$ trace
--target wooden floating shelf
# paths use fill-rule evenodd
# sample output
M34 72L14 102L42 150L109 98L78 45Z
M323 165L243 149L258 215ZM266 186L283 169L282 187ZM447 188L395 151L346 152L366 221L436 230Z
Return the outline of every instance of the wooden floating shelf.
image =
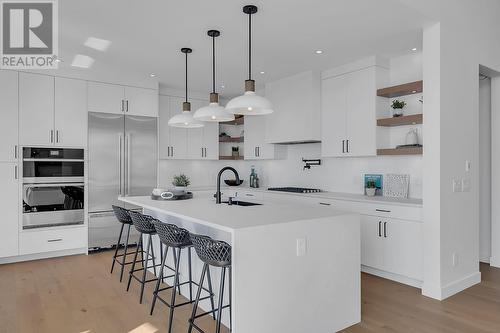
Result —
M418 124L422 124L423 122L423 114L416 114L414 115L410 115L397 117L378 119L377 122L377 126L391 127L396 126L411 125Z
M239 143L244 142L244 137L219 137L219 142L222 143Z
M406 95L414 94L423 92L423 80L399 85L385 88L377 90L377 96L385 97L390 98L398 97Z
M243 125L244 123L244 116L236 116L235 120L226 122L222 122L219 124L230 125Z
M423 147L410 147L406 148L402 148L382 149L377 149L377 155L381 156L382 155L422 155L423 153Z
M219 160L243 160L244 157L242 156L219 156Z

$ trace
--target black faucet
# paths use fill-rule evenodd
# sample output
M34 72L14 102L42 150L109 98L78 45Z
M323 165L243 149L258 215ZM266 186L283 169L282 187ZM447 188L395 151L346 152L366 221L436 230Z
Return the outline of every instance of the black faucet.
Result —
M231 170L234 174L236 178L237 183L241 182L240 181L239 175L237 171L233 168L228 166L226 166L219 171L217 178L217 191L215 194L216 200L216 204L220 204L221 203L221 199L220 182L222 173L227 170Z

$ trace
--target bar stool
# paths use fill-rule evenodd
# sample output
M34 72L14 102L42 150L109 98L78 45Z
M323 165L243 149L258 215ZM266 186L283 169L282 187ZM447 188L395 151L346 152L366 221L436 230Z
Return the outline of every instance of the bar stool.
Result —
M156 281L156 277L157 273L156 269L160 264L156 265L154 251L152 244L152 236L156 234L156 231L152 222L154 218L148 215L133 211L129 211L129 214L136 229L140 234L139 239L134 256L131 269L129 273L129 277L127 287L127 291L129 291L132 278L136 280L141 284L140 301L142 305L145 284L151 282ZM150 279L146 279L146 274L149 267L154 269L155 278ZM141 257L142 267L137 269L135 268L139 251L139 246L141 249ZM147 241L146 251L144 251L143 244L143 235L148 235L148 243ZM133 273L142 271L142 277L138 277ZM147 265L150 259L150 257L153 263L152 267ZM162 244L160 242L160 252L163 252ZM144 261L144 253L146 257ZM162 256L160 261L163 261Z
M132 225L132 221L128 210L124 208L118 206L112 205L112 208L117 219L122 225L121 226L119 236L117 242L115 251L112 259L111 274L113 273L115 262L121 266L120 273L120 282L122 282L123 275L125 266L133 263L131 262L126 262L126 256L132 253L127 253L129 242L130 229ZM123 232L125 226L127 226L127 233L126 240L124 244L124 249L123 253L119 253L119 248L121 244L121 240ZM120 262L119 258L123 258Z
M200 299L206 299L210 298L213 313L215 308L210 273L207 274L208 282L208 289L193 282L192 275L192 267L191 252L192 244L190 238L189 232L172 224L168 224L155 219L152 222L156 230L161 242L165 245L162 262L155 289L153 293L153 298L151 306L150 315L152 315L154 310L155 304L157 299L166 305L170 310L168 333L172 332L173 317L175 308L193 303L193 284L208 292L209 295ZM187 248L188 254L188 281L180 282L179 270L182 250ZM189 300L176 305L176 288L179 294L181 294L180 287L187 284L189 285ZM172 248L174 261L174 268L165 265L169 248ZM160 289L160 284L164 278L174 277L174 282L172 286L168 286ZM161 292L172 288L170 303L163 299L159 294ZM164 277L164 267L174 271L174 275Z
M198 256L204 263L199 286L202 287L206 272L209 274L210 266L218 267L221 268L221 274L218 304L218 309L198 315L196 315L200 298L201 291L201 287L198 288L195 302L193 308L191 317L189 320L189 327L188 332L191 333L194 327L198 332L205 333L202 329L195 324L195 319L217 312L216 333L220 333L221 328L222 310L229 307L230 321L230 330L232 329L231 306L232 288L231 283L232 279L231 274L231 247L227 242L215 240L207 236L192 234L190 234L190 238ZM223 301L225 281L226 270L228 270L229 282L229 304L223 306Z

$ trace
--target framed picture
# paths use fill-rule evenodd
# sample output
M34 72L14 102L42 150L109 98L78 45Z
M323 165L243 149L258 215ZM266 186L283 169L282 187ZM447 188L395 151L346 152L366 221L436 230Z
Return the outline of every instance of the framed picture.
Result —
M383 193L383 175L379 174L365 174L364 177L364 193L366 196L366 189L369 182L374 182L376 190L375 195L380 197Z

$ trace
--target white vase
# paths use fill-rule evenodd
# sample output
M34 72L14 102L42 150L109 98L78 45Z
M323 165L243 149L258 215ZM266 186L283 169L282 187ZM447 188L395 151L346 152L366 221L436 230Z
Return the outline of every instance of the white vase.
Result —
M391 108L393 116L394 117L398 117L403 116L403 109L401 108Z
M187 192L187 186L174 186L174 189L178 191L183 191Z
M375 196L376 190L376 188L368 188L364 189L366 190L366 195L371 197L374 196Z

